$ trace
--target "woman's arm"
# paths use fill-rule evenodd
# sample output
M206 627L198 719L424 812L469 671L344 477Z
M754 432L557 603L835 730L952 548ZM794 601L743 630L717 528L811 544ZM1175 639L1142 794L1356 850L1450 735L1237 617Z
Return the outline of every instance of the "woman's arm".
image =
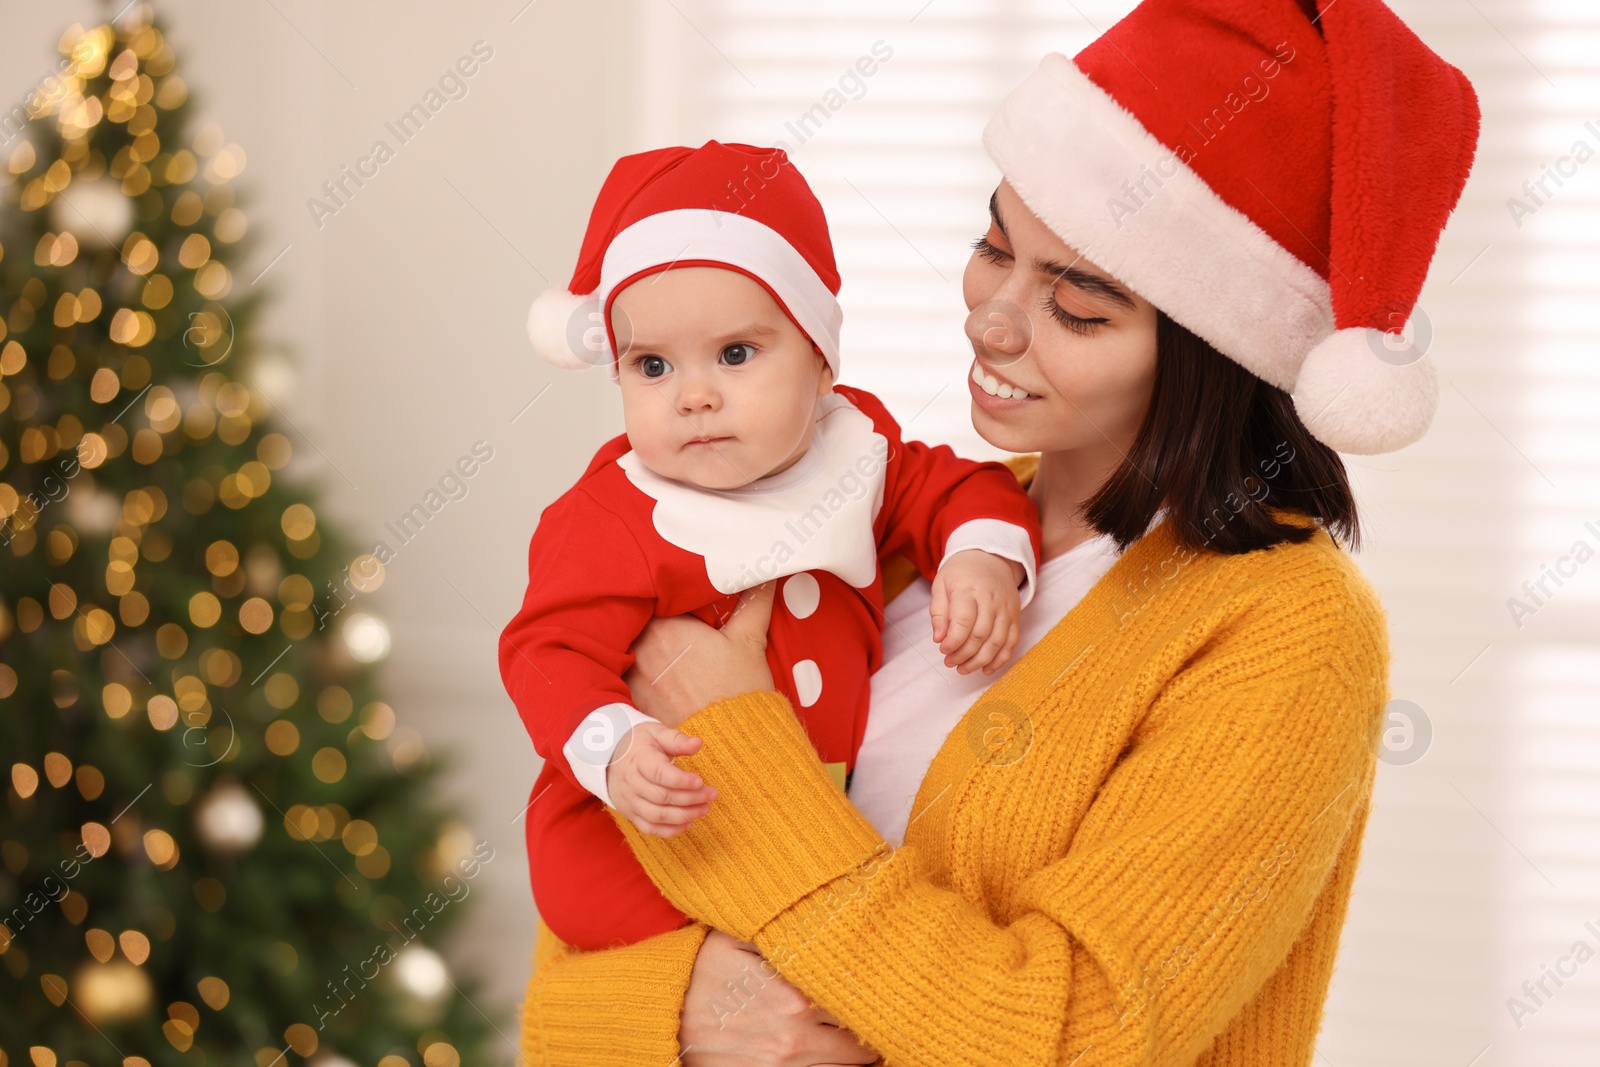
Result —
M693 967L709 928L697 923L626 946L594 952L577 951L560 943L541 922L521 1029L522 1060L530 1067L633 1067L645 1063L671 1067L678 1061L680 1020Z
M647 1064L690 1067L807 1067L814 1064L868 1064L878 1058L833 1016L815 1005L738 940L698 923L631 945L587 953L564 945L541 923L522 1027L522 1057L532 1067L617 1067ZM692 657L679 671L655 671L656 687L643 683L637 665L628 674L633 684L650 697L645 707L672 718L660 699L669 693L683 700L674 682L715 694L770 687L773 682L762 651L774 586L769 583L747 595L733 619L719 632L690 619L661 621L687 627L713 655ZM658 648L670 628L652 631L653 645Z
M706 744L681 762L719 790L708 814L670 840L623 830L662 891L687 913L757 944L790 981L897 1065L1191 1062L1259 992L1304 933L1335 866L1354 851L1374 768L1371 730L1385 697L1387 649L1377 608L1338 582L1315 582L1256 596L1256 606L1227 622L1149 708L1135 743L1109 772L1064 856L1027 876L999 921L965 895L932 882L915 847L889 850L824 772L784 697L774 692L752 692L710 705L679 726ZM1309 606L1286 626L1282 604ZM1091 708L1035 708L1041 718ZM1053 700L1072 704L1071 686L1054 691ZM1003 821L983 833L1005 834Z
M521 1063L529 1067L634 1067L639 1064L681 1067L808 1067L815 1064L868 1064L878 1055L860 1044L851 1033L782 978L747 944L699 923L631 945L594 952L575 951L563 945L541 924L522 1030Z

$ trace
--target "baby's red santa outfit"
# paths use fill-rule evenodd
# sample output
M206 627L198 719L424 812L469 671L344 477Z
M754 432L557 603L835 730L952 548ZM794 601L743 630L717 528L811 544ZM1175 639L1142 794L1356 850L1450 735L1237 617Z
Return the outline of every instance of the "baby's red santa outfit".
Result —
M522 607L502 632L498 651L502 678L545 764L533 787L526 823L533 892L542 918L561 941L585 949L632 942L686 923L639 867L607 808L606 768L622 735L645 716L633 706L622 676L632 663L630 647L651 618L691 614L720 627L745 589L780 578L766 651L776 687L788 696L823 761L843 788L866 726L870 675L881 662L881 560L902 553L930 580L950 554L976 548L1023 564L1022 603L1031 599L1039 556L1038 513L1006 466L960 459L947 447L905 441L882 402L862 390L837 385L819 402L813 444L792 467L734 490L708 490L650 472L622 434L603 445L576 484L544 510L530 543L529 582ZM575 368L602 362L617 379L609 301L631 282L673 266L712 266L739 271L761 284L826 358L837 380L839 365L839 280L821 206L782 150L710 142L698 149L671 148L625 157L614 166L595 204L569 291L542 295L528 317L535 348L554 363Z

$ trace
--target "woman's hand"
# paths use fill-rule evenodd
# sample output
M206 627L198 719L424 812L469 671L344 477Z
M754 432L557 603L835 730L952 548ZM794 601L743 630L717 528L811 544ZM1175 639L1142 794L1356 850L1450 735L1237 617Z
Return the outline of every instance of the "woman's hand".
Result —
M776 582L771 581L745 592L732 617L719 630L691 616L652 619L631 648L636 661L623 677L639 710L674 728L704 706L748 692L770 690L774 687L765 652Z
M679 1040L683 1067L804 1067L873 1064L879 1056L827 1012L811 1004L803 993L783 979L751 944L714 929L706 937L693 967L680 1022Z
M683 1067L834 1067L876 1063L879 1057L828 1013L816 1007L763 960L753 945L712 929L697 955L679 1024ZM638 708L673 728L707 705L748 692L774 689L765 650L776 582L768 582L744 593L734 614L719 631L691 616L652 619L632 648L636 663L623 677ZM685 775L684 789L700 787L698 776ZM690 738L685 750L698 750L700 738Z

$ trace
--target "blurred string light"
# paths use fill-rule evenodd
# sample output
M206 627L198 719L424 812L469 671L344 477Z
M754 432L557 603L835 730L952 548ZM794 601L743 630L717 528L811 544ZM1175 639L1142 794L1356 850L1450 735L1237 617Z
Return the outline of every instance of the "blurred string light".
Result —
M261 837L265 824L261 809L253 797L237 781L226 779L217 784L201 801L195 811L196 831L207 846L218 853L239 853L249 850Z
M390 632L386 624L380 619L368 613L356 613L348 617L343 627L343 636L351 655L361 663L374 663L388 656L391 646Z
M450 991L450 981L447 967L439 953L425 945L413 945L402 949L397 955L393 964L396 980L409 994L421 1001L438 1001Z

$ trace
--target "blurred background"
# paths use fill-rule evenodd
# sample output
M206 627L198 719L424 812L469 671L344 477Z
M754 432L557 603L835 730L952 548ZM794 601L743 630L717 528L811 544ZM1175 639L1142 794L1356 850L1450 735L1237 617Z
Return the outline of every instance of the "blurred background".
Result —
M1075 52L1134 5L1123 0L909 0L868 5L830 0L470 0L405 9L368 2L158 0L155 6L190 89L194 123L239 148L237 186L254 240L235 287L267 290L256 331L279 360L277 402L302 475L326 488L325 509L359 547L381 539L477 447L493 453L393 558L369 605L389 631L382 686L400 724L451 761L440 785L470 831L498 855L474 882L475 904L445 953L452 973L482 978L473 998L497 1031L492 1053L510 1065L535 930L520 819L538 761L497 675L496 639L523 596L528 539L540 510L579 475L597 445L623 428L613 386L602 371L557 372L534 359L523 328L530 299L569 278L589 206L612 160L630 151L713 138L785 145L824 202L843 275L845 382L878 392L910 435L992 457L968 421L960 273L998 177L978 142L987 115L1046 51ZM1362 511L1366 547L1357 558L1390 612L1394 690L1376 799L1320 1043L1319 1064L1462 1067L1593 1065L1600 1043L1600 469L1600 9L1590 0L1390 0L1398 15L1477 86L1485 117L1478 164L1437 255L1418 315L1443 378L1440 414L1425 440L1392 456L1348 458ZM55 64L62 31L121 10L76 0L34 6L6 0L0 46L0 102L23 102ZM467 55L475 68L403 139L394 126Z

